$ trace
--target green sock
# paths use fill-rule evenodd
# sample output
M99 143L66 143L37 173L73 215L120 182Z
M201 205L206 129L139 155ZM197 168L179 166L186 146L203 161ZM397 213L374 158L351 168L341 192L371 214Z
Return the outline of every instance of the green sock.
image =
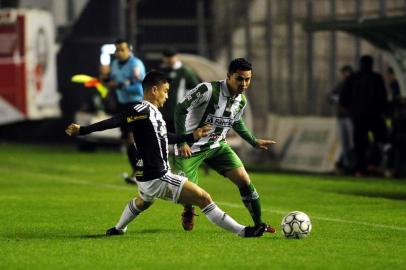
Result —
M261 214L261 206L259 196L253 184L250 184L247 186L239 189L243 203L248 210L256 226L262 223Z

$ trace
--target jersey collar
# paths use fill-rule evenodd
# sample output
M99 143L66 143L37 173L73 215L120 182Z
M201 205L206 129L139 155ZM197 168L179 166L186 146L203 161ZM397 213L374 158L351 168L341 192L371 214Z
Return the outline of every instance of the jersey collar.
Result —
M226 80L222 80L221 82L221 86L222 92L221 90L222 95L227 97L231 97L231 95L226 83Z
M153 109L158 110L158 109L155 105L150 102L146 100L143 100L142 102L147 104L151 106Z
M221 91L222 95L228 97L232 97L232 96L227 86L226 81L227 80L222 80L221 83ZM236 97L237 99L240 94L236 96L235 95L235 99Z

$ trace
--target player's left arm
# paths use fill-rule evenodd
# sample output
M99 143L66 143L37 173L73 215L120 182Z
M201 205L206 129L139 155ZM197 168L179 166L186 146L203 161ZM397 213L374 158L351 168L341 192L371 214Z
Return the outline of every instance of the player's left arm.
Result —
M256 148L268 150L269 146L276 143L275 141L271 140L261 139L257 139L246 126L243 120L239 119L238 121L234 122L233 126L232 126L235 131L239 134L239 136L249 143L251 145Z

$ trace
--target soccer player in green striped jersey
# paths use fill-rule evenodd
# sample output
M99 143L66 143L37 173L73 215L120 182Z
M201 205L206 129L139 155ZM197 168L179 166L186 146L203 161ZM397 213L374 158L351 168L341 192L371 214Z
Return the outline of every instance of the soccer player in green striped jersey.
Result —
M271 140L257 139L246 127L242 118L247 102L244 93L249 87L252 76L252 66L248 61L242 58L237 58L230 63L226 80L201 83L187 93L184 99L175 108L175 125L177 134L186 134L206 124L210 124L212 128L208 135L192 143L183 143L175 147L175 165L178 173L183 174L194 183L198 184L198 170L203 161L219 173L231 180L239 189L243 203L248 210L256 227L264 225L261 215L261 207L258 193L251 181L240 159L227 143L225 138L228 131L232 128L246 141L256 148L266 149L275 142ZM185 230L193 230L195 212L193 206L186 204L182 216L182 225Z

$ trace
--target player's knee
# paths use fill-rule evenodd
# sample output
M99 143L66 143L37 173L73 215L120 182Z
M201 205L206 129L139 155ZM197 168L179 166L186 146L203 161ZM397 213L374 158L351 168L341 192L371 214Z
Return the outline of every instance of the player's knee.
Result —
M139 211L143 211L149 208L152 204L152 202L148 202L143 200L139 197L138 196L135 200L135 205Z
M248 174L245 169L246 168L240 167L242 168L233 169L225 173L224 175L229 178L232 182L238 186L238 188L242 188L250 184L251 184L251 182Z
M205 207L211 203L212 203L212 199L209 193L203 190L201 190L201 193L200 191L198 202L199 200L199 206L200 208L204 208Z

